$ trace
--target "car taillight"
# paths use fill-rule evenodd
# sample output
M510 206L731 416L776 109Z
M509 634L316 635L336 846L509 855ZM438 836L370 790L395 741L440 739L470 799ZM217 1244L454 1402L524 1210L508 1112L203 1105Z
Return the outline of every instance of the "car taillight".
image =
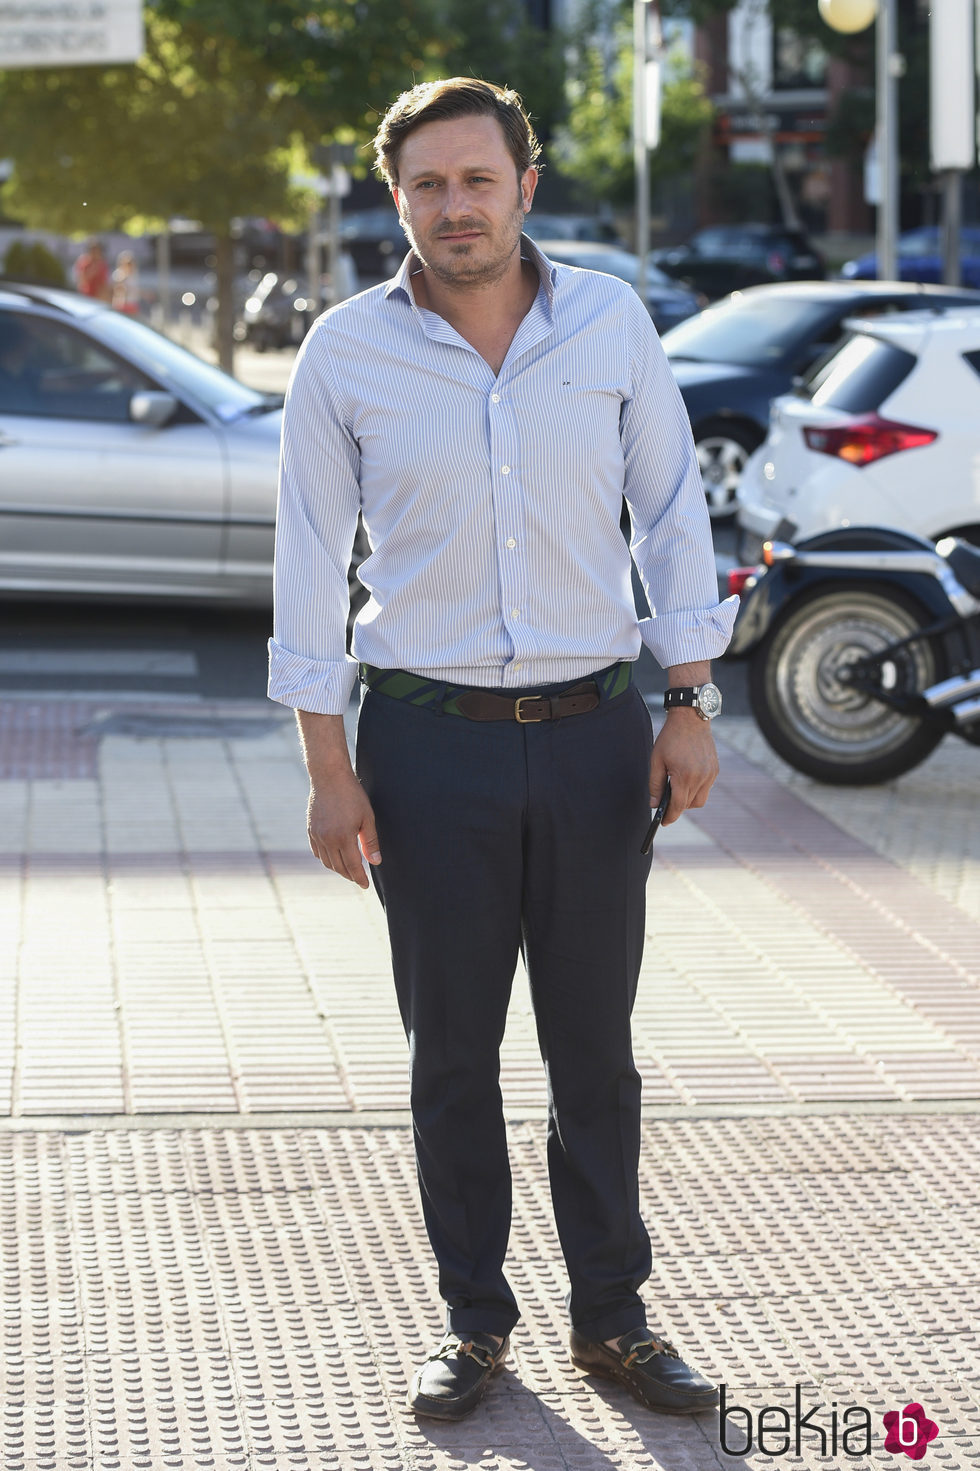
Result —
M803 435L807 446L814 451L841 458L859 468L894 453L930 444L939 436L937 431L885 420L873 413L855 418L837 425L803 427Z
M739 596L750 587L754 586L758 575L763 569L758 566L729 568L727 572L727 583L729 596Z

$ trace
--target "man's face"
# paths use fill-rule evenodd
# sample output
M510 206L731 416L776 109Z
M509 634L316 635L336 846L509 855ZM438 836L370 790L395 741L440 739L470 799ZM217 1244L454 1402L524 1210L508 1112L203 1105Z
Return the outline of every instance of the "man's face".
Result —
M480 285L500 279L512 261L537 182L537 171L530 167L519 180L501 128L495 117L468 116L421 125L405 139L398 159L399 184L392 192L404 229L417 256L436 278L450 285Z

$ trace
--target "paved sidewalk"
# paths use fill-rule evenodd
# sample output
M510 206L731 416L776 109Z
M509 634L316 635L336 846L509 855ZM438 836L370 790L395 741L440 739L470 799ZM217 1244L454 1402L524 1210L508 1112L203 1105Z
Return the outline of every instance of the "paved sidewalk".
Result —
M746 1414L729 1417L727 1455L715 1416L689 1423L652 1416L569 1369L563 1350L562 1270L550 1216L543 1142L544 1091L525 979L517 978L501 1073L516 1168L512 1275L525 1309L510 1372L474 1418L455 1428L418 1425L399 1408L408 1369L439 1329L433 1278L420 1235L406 1108L405 1045L394 1006L380 905L314 864L304 834L305 783L290 717L266 704L8 699L0 707L0 1249L5 1315L2 1470L276 1467L696 1468L785 1463L744 1447ZM957 1471L980 1464L980 824L977 750L949 741L918 771L884 789L843 792L797 778L763 748L750 721L721 721L722 776L708 807L658 836L635 1038L647 1102L643 1189L657 1260L649 1291L652 1317L746 1409L819 1405L826 1440L805 1429L795 1467L899 1466L883 1448L882 1412L918 1399L941 1431L922 1464ZM867 1408L875 1426L870 1456L831 1448L832 1406Z

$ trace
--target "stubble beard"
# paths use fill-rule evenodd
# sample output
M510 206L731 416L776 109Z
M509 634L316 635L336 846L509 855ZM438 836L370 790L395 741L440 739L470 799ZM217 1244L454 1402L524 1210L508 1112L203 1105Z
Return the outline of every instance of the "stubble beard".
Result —
M409 221L403 223L414 253L435 279L447 286L479 288L494 284L505 276L518 249L526 213L519 193L517 207L498 228L502 241L500 249L483 258L473 258L474 254L488 237L477 222L455 221L451 231L458 232L469 228L482 230L480 239L473 242L462 242L450 246L448 254L435 259L432 251L421 248ZM441 237L437 234L431 237L431 244L437 244Z

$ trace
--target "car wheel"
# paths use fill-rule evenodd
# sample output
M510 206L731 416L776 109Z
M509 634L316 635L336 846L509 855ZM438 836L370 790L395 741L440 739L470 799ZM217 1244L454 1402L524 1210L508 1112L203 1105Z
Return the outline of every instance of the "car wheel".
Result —
M737 488L747 459L761 441L761 437L744 425L715 420L700 426L695 435L695 446L709 513L714 520L729 517L735 513Z

